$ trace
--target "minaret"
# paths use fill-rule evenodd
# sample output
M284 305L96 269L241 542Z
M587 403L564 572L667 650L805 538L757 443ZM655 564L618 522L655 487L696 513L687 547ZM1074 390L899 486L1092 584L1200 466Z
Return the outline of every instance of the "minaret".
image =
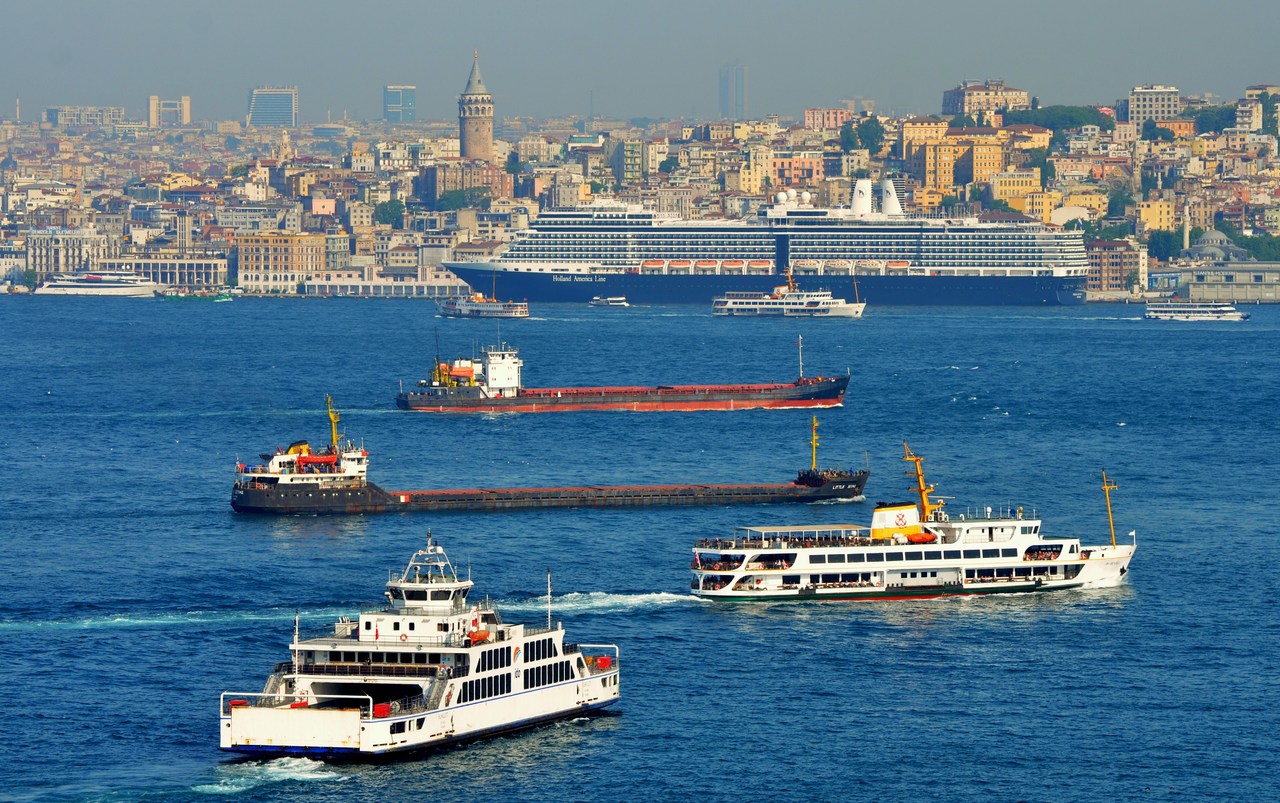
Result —
M485 86L479 70L477 49L474 55L473 66L464 92L458 97L459 117L460 154L463 158L493 161L493 121L494 109L493 98Z

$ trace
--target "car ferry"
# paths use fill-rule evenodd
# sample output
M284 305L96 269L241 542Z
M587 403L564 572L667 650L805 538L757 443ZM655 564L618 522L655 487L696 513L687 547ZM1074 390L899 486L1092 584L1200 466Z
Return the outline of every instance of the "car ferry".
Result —
M737 528L730 539L704 539L693 547L691 592L696 596L725 601L806 600L896 600L1116 586L1123 581L1136 548L1136 533L1132 544L1116 544L1113 522L1110 545L1085 546L1077 539L1044 535L1040 518L1023 508L994 510L989 506L951 517L944 511L944 501L930 499L935 487L925 483L922 462L904 443L905 460L913 463L919 503L880 504L875 509L870 528L844 524ZM1109 521L1111 517L1110 491L1116 487L1102 474Z
M405 753L500 734L563 718L592 714L616 703L620 697L619 651L617 645L567 643L561 623L552 624L549 574L546 627L507 623L488 599L470 598L473 581L460 575L443 550L428 534L426 549L416 551L402 571L393 571L386 585L386 606L352 617L341 617L330 632L304 639L296 616L289 660L277 664L261 692L226 691L220 697L220 749L262 757L299 755L316 758L363 758Z

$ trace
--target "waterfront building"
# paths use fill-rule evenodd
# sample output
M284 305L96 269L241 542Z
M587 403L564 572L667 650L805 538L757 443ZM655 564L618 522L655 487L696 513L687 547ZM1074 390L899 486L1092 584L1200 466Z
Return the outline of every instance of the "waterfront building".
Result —
M416 122L416 85L386 85L383 92L383 119L388 122Z
M295 294L303 282L324 270L326 253L326 237L322 234L281 234L243 235L237 239L238 257L238 283L247 293Z
M148 100L148 127L153 128L176 125L191 125L191 100L189 96L183 96L177 100L163 99L156 95L151 95Z
M33 271L37 281L41 281L53 274L97 269L100 260L118 255L121 248L121 242L93 228L81 228L73 229L55 228L31 230L27 236L27 270Z
M99 260L98 269L105 271L120 271L138 274L163 286L193 290L215 289L227 286L229 281L229 261L224 255L208 256L173 254L148 254L144 255L129 255Z
M1148 256L1145 248L1129 240L1094 240L1086 242L1085 246L1089 261L1089 268L1085 286L1086 292L1115 296L1129 294L1132 285L1142 288L1147 286Z
M972 115L1006 110L1029 109L1029 93L1025 90L1006 86L1003 80L990 80L981 82L965 80L957 87L945 91L943 95L942 108L942 115Z
M1128 121L1136 126L1139 131L1146 120L1171 119L1178 117L1182 110L1182 102L1179 90L1175 87L1158 85L1135 86L1128 95Z
M494 101L483 81L478 64L478 50L474 54L473 66L466 87L458 99L460 153L462 158L493 161L493 133Z
M276 87L264 86L251 90L248 104L247 125L254 127L283 127L292 128L297 126L298 118L298 87Z

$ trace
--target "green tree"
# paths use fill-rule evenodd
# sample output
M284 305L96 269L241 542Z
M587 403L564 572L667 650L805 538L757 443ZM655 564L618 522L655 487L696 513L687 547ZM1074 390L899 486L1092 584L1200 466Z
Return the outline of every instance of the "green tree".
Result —
M853 122L849 121L842 125L840 131L840 143L842 152L848 153L861 147Z
M1235 107L1227 105L1206 107L1195 111L1194 115L1195 129L1197 133L1219 133L1225 128L1235 126Z
M442 193L435 203L435 210L440 211L451 211L466 208L480 208L485 205L489 197L489 189L484 187L474 187L463 190L454 190Z
M673 155L666 158L659 164L659 172L665 174L669 174L679 167L679 157Z
M224 147L230 151L235 151L239 149L241 145L241 140L235 136L229 135L224 139Z
M1048 160L1049 150L1045 148L1035 148L1027 151L1028 158L1023 167L1040 169L1041 183L1042 188L1046 187L1056 176L1056 170L1053 162Z
M232 178L242 178L247 176L250 168L248 165L237 165L232 167L228 175Z
M1259 97L1262 106L1263 116L1263 121L1262 132L1274 136L1278 136L1277 103L1277 99L1269 93L1262 93Z
M1175 138L1173 131L1167 128L1158 126L1154 119L1148 119L1143 122L1141 139L1152 141L1156 140L1167 141L1173 141Z
M949 122L947 128L971 128L977 125L974 119L966 114L955 115Z
M1148 255L1162 261L1167 261L1181 252L1181 239L1178 233L1167 231L1156 230L1151 232L1148 239Z
M1115 127L1114 119L1093 107L1056 105L1025 110L1011 110L1004 113L1004 125L1031 124L1050 129L1056 132L1068 129L1075 129L1089 124L1098 125L1103 131L1112 131Z
M1122 188L1115 188L1109 195L1107 216L1114 218L1123 217L1127 206L1133 202L1133 198L1127 190Z
M861 121L856 128L857 137L862 146L868 150L873 157L880 152L884 142L885 134L884 127L875 116L870 116Z
M376 223L390 225L397 230L403 228L403 222L405 206L402 201L395 199L376 204L373 215Z
M598 194L604 191L607 188L603 182L596 180L591 180L589 183L592 194Z
M520 173L528 164L520 160L518 152L513 150L509 154L506 164L506 172L513 175Z

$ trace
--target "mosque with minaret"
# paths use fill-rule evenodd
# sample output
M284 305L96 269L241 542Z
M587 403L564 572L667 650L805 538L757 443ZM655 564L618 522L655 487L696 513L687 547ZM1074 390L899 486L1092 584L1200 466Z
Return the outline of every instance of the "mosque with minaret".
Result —
M494 155L493 131L494 109L493 97L485 86L479 69L477 49L474 54L473 65L465 88L458 98L459 120L460 155L463 159L477 159L492 162Z

